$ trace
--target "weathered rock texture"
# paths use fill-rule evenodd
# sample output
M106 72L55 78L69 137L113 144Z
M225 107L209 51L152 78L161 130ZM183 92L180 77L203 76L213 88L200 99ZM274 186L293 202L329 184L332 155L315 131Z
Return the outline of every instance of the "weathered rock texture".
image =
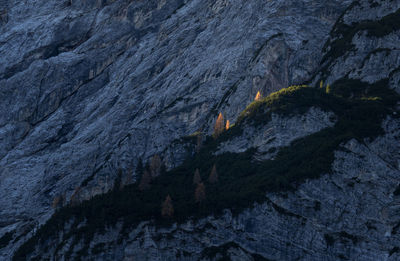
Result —
M145 221L129 234L129 239L118 245L113 244L118 238L118 228L98 237L92 242L92 248L100 243L104 252L94 257L100 260L111 260L115 259L128 260L218 260L218 256L228 255L232 260L254 260L254 254L258 254L269 260L398 260L400 256L398 249L400 238L398 232L400 217L398 212L400 196L394 193L399 186L400 140L399 120L388 119L382 124L387 134L373 141L362 144L354 140L344 144L342 150L336 151L332 174L323 175L320 179L309 181L299 186L295 192L267 195L265 204L257 205L235 217L228 211L220 218L209 217L198 222L189 222L166 229L158 229ZM387 152L393 152L388 158Z
M68 200L76 188L81 186L84 180L92 177L86 189L90 195L107 191L112 185L117 169L123 168L125 175L131 175L139 157L145 160L152 155L163 150L172 140L199 130L208 131L218 111L224 111L231 120L251 101L258 89L265 94L307 79L318 66L322 47L332 26L349 1L317 2L299 1L185 1L181 0L163 1L44 1L3 1L8 22L0 26L0 101L0 141L0 221L4 230L20 226L32 218L36 220L51 213L53 198L63 196Z
M334 41L336 36L330 33L334 25L379 19L398 10L400 2L395 0L373 2L365 0L350 6L351 0L247 1L234 0L68 1L43 0L33 1L0 0L0 236L9 231L27 235L0 250L0 258L8 260L23 239L31 234L33 226L44 222L52 214L54 198L66 203L79 190L85 198L110 190L119 168L128 181L140 158L145 161L152 155L165 151L174 140L199 130L209 133L219 110L232 122L260 90L265 95L288 85L323 79L329 83L345 76L371 82L386 79L399 93L400 63L398 48L400 33L395 30L381 37L372 36L361 30L351 39L353 46L338 57L326 57L330 49L324 45L327 40ZM337 151L333 174L305 183L295 192L285 195L268 195L268 202L234 217L228 213L221 219L210 218L195 224L180 225L170 230L159 230L143 224L122 244L106 244L95 259L102 260L176 260L196 260L209 248L216 246L242 261L256 253L271 259L335 260L339 258L366 260L398 259L397 249L400 245L397 229L400 218L397 212L398 199L392 194L400 180L399 122L389 118L385 123L386 135L375 140L362 143L353 141L345 145L347 152ZM118 231L114 230L92 242L93 246L102 242L115 242ZM184 149L178 149L178 157L161 155L173 161L182 161ZM166 162L170 166L175 166L176 162Z
M289 146L292 141L317 132L327 127L333 126L335 122L335 114L325 112L318 108L311 108L304 115L288 117L281 116L273 113L271 119L267 124L259 126L249 126L244 129L242 135L233 138L219 145L219 149L216 153L217 155L226 152L239 153L244 152L250 148L257 148L256 160L263 160L272 158L276 153L280 147Z

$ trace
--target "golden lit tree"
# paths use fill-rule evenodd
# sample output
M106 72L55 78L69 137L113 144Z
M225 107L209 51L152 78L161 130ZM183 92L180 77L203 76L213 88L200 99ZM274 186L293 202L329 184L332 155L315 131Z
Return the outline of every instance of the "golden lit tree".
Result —
M223 132L225 128L224 119L222 113L220 113L218 117L214 126L214 131L213 135L215 139L216 138Z
M196 188L195 193L195 199L196 203L200 203L204 201L206 197L205 191L205 187L203 183L199 183Z
M174 211L172 200L170 196L171 195L168 195L162 205L161 214L164 218L169 218L173 217Z
M149 187L150 189L151 178L152 180L150 173L146 170L144 170L139 186L139 190L143 191L148 189Z
M230 122L228 119L225 126L225 130L228 130L230 127Z
M208 178L209 183L214 184L218 182L218 174L216 169L216 165L214 164L210 174L209 179Z
M321 79L320 84L320 88L323 88L324 83Z
M254 100L257 101L261 100L262 97L260 91L258 91Z
M326 93L329 94L331 92L331 88L330 84L327 84L326 89Z
M202 182L201 177L199 171L199 169L196 169L193 177L193 184L197 185L198 184Z
M161 160L160 156L157 154L156 154L151 158L150 163L150 172L152 177L156 177L160 174L161 170L162 163Z

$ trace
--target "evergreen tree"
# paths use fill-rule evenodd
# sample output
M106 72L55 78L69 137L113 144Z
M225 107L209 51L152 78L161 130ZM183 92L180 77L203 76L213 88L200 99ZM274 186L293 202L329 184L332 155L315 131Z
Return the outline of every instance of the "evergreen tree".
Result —
M138 163L135 170L135 173L137 177L140 177L143 173L144 168L143 163L141 158L139 158L138 161Z
M123 186L125 186L131 184L132 184L132 178L134 174L134 173L132 169L132 168L128 170L128 176L127 174L123 181Z
M61 195L54 197L52 204L52 208L57 209L55 208L62 207L63 203L63 196Z
M326 88L326 92L328 95L331 91L331 89L330 84L327 84Z
M171 195L168 195L162 205L161 214L164 218L172 218L174 213L174 210L172 200L170 196Z
M160 156L157 154L156 154L151 158L150 163L150 172L152 177L156 177L160 175L161 169L162 164Z
M214 130L213 137L216 138L223 132L225 128L224 119L222 113L220 113L218 117L214 126Z
M73 193L70 198L70 204L73 206L75 206L79 204L79 194L81 190L80 186L76 187Z
M199 183L196 188L195 193L195 199L196 203L200 203L204 201L206 197L205 191L205 187L203 183Z
M227 120L225 128L227 131L230 127L230 122L231 121Z
M196 169L193 177L193 184L197 185L198 184L202 182L201 177L199 171L199 169Z
M149 189L150 187L151 180L152 178L150 174L147 170L144 170L144 172L141 178L141 180L139 186L139 190L143 191Z
M199 152L202 146L203 141L203 137L202 133L199 133L197 136L196 146L195 150L196 148L196 152Z
M261 100L262 97L260 91L258 91L254 100L257 101Z
M117 191L121 189L122 173L123 175L122 170L123 169L118 169L117 177L116 178L114 182L113 191Z
M208 178L209 183L214 184L218 182L218 174L216 169L216 165L214 164L210 174L209 179Z

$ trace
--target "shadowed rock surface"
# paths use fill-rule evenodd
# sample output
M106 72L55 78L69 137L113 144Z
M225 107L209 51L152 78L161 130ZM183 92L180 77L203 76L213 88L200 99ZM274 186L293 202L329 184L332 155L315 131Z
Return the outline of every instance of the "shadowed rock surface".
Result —
M399 20L400 1L308 1L171 0L147 1L10 1L0 0L0 222L0 236L10 231L16 231L13 242L0 249L0 256L7 260L25 239L31 236L36 228L52 215L55 199L66 205L78 191L80 201L105 192L112 188L119 169L126 180L136 179L135 169L139 158L146 162L153 154L160 154L168 169L182 164L188 150L176 140L199 131L210 133L219 111L232 123L260 90L264 96L290 85L310 82L315 85L322 81L332 83L345 77L371 83L384 80L399 93L400 61L398 46L400 34L395 22ZM256 254L272 260L335 260L339 258L366 260L397 259L399 250L397 200L393 194L400 179L399 121L389 117L383 124L386 134L372 141L352 141L342 145L348 150L336 152L332 174L304 183L295 192L267 195L267 202L234 217L228 212L221 218L210 217L195 223L179 224L170 229L159 230L144 222L120 244L115 244L118 238L118 227L94 238L91 247L101 244L101 252L93 255L96 260L175 260L196 260L212 252L210 259L226 255L239 260L254 260ZM288 145L292 139L311 134L333 124L332 114L313 109L303 116L280 118L254 131L250 127L244 135L220 145L220 151L241 152L251 147L260 147L260 153L271 149L265 139L265 129L285 127L275 135L289 138L281 143L275 140L274 147ZM65 255L66 247L57 254L57 260ZM45 256L54 258L50 250Z

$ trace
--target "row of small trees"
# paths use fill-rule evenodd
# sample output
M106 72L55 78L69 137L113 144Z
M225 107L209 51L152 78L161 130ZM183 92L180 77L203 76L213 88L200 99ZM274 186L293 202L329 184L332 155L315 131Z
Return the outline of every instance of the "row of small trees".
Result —
M142 176L139 186L139 189L143 191L149 188L152 178L159 175L156 170L161 167L161 160L157 154L151 159L150 164L150 170L145 169ZM196 169L194 173L193 180L193 185L195 186L194 197L196 203L200 204L205 201L206 197L206 188L204 183L202 180L199 169ZM213 137L216 138L220 135L226 130L230 128L230 120L225 121L222 113L219 113L214 128ZM174 214L174 209L172 199L168 194L161 207L161 215L166 218L171 218ZM215 163L208 178L208 182L211 184L216 184L218 181L218 175ZM257 101L262 99L262 94L258 91L256 95L254 100ZM196 147L201 147L198 143ZM202 142L198 139L197 143Z
M151 158L148 166L143 170L143 168L141 160L139 160L139 163L137 169L137 173L139 173L143 172L139 185L139 188L141 191L149 189L151 184L152 179L160 175L162 170L163 166L160 156L156 154Z
M200 203L204 201L206 197L205 188L205 186L203 182L202 181L200 174L199 169L196 169L196 170L193 177L193 183L196 187L195 192L195 199L196 203ZM218 174L216 169L216 165L214 164L208 179L208 182L211 184L216 184L218 181Z
M206 197L206 188L204 183L202 180L199 169L196 169L193 178L193 185L196 186L194 193L194 199L197 204L200 204L205 201ZM162 204L161 209L161 213L162 217L167 218L172 218L174 214L174 209L172 199L168 194L167 196L163 203ZM208 178L208 182L211 184L216 184L218 181L218 175L216 167L216 165L214 164Z
M331 91L331 87L329 83L328 83L325 88L326 93L329 94ZM321 89L324 88L324 83L321 79L320 83L320 87Z
M213 137L216 138L224 132L224 131L229 129L230 127L230 122L228 119L225 123L224 118L222 113L219 113L215 124L214 127ZM254 99L256 101L258 101L262 99L262 95L261 95L260 91L258 91Z

